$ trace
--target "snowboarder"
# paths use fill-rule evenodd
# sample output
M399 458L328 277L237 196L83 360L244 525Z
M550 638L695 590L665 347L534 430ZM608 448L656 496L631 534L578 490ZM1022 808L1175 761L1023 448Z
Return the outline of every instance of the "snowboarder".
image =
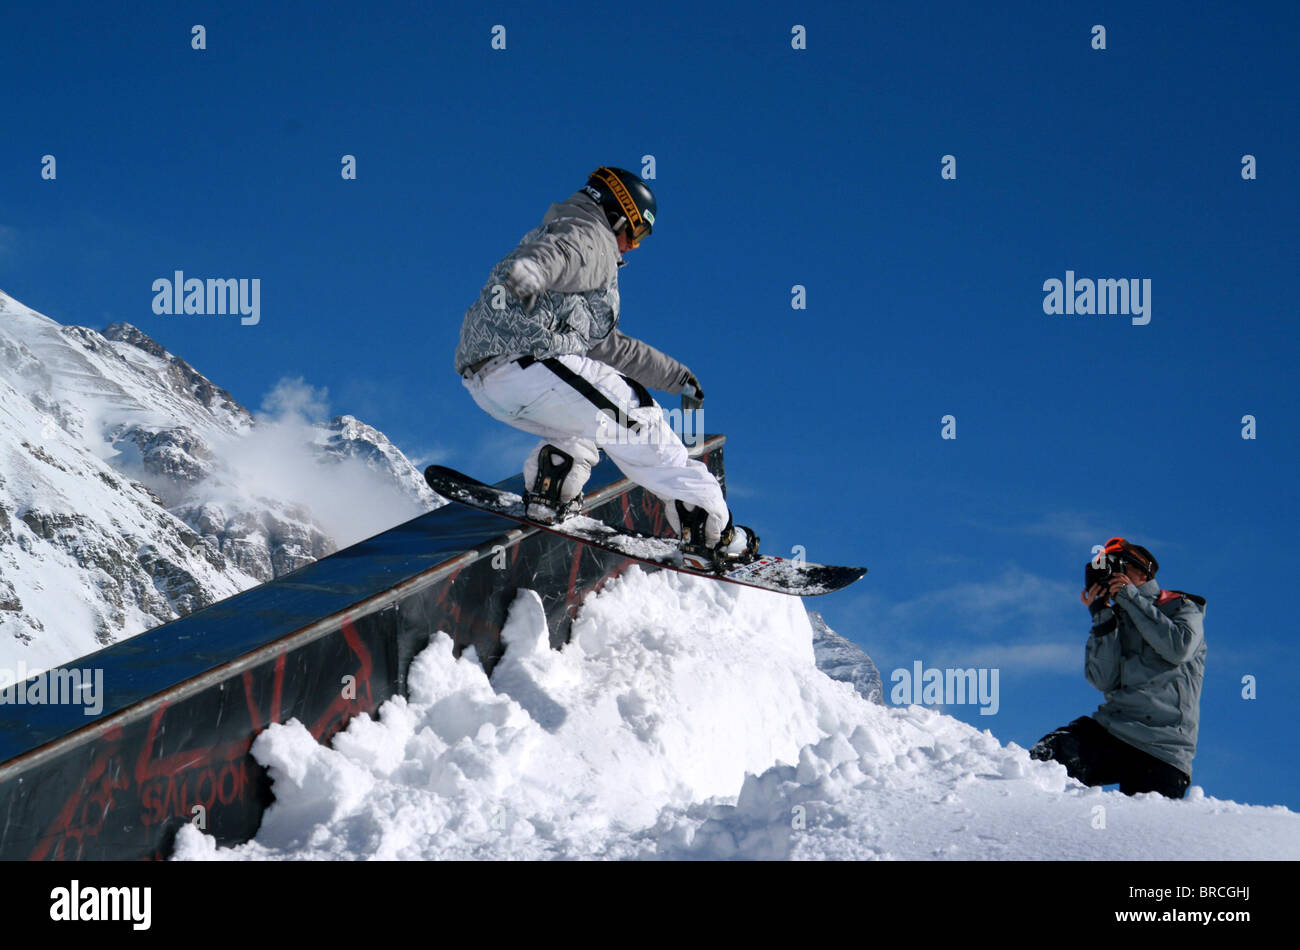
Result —
M1030 751L1032 759L1061 761L1070 775L1090 787L1117 783L1125 794L1156 791L1175 800L1183 797L1190 781L1198 734L1199 708L1206 654L1203 626L1205 599L1196 595L1161 589L1155 578L1159 564L1145 547L1113 537L1087 566L1082 600L1094 620L1086 649L1085 676L1106 698L1093 717L1084 716L1043 737Z
M638 247L653 229L657 207L651 188L631 171L603 166L591 174L585 186L566 200L552 205L544 217L492 271L477 300L467 309L453 362L476 404L496 419L542 438L524 462L525 504L529 517L551 524L580 512L583 488L602 448L629 478L663 499L667 520L691 551L743 561L757 554L757 538L751 530L734 524L719 483L702 462L692 459L646 387L703 400L699 379L682 363L619 330L618 268L625 263L620 256Z

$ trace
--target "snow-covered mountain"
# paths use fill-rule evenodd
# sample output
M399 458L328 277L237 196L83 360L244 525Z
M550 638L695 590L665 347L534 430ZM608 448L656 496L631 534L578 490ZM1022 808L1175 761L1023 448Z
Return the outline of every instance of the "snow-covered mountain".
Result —
M670 572L648 574L635 567L585 600L565 648L552 650L540 598L524 589L512 604L503 634L507 649L489 679L471 649L457 659L448 636L439 636L410 666L408 697L386 701L374 718L361 714L326 747L296 721L271 726L254 741L251 754L269 769L275 797L253 842L226 850L191 824L180 829L174 857L185 859L680 859L1073 859L1080 860L1293 859L1300 855L1300 815L1281 806L1265 807L1215 799L1195 785L1183 801L1083 787L1060 764L1030 760L1026 750L933 709L880 705L816 668L813 622L798 599Z
M818 611L809 610L808 614L812 630L814 655L817 667L833 679L849 683L859 695L873 703L884 704L882 678L870 656L855 644L832 630Z
M383 434L348 415L317 423L300 410L313 394L303 384L283 383L269 399L271 414L256 417L228 393L132 325L116 323L103 332L59 324L0 292L0 669L16 670L21 661L30 673L70 660L289 571L439 504L416 469Z

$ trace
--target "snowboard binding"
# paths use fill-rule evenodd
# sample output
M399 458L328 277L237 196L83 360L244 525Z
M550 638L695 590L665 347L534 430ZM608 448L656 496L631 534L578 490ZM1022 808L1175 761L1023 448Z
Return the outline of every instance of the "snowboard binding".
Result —
M531 489L526 487L522 497L526 516L530 519L545 524L559 524L581 513L585 497L581 492L568 501L561 501L562 488L575 463L573 457L548 444L538 453L538 469Z
M722 574L733 567L754 561L758 556L759 539L752 529L734 524L730 515L717 544L711 547L705 543L705 528L708 512L700 506L688 510L681 501L674 501L675 509L681 525L683 562L689 566Z

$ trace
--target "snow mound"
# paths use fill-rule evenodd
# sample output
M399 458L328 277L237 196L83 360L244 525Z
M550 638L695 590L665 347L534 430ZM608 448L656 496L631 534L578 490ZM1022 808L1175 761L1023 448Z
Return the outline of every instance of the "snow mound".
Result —
M816 668L809 617L798 599L666 572L647 574L635 567L586 600L565 650L549 650L542 604L532 591L519 592L503 634L508 649L489 680L471 650L457 660L450 639L440 633L411 665L409 697L389 700L374 717L360 716L326 748L295 721L270 727L254 742L253 756L269 769L276 797L255 840L228 850L189 825L176 837L177 859L930 858L1293 858L1300 854L1300 817L1286 809L1243 806L1195 794L1182 802L1087 789L1069 779L1060 765L1030 761L1025 750L929 709L878 706Z

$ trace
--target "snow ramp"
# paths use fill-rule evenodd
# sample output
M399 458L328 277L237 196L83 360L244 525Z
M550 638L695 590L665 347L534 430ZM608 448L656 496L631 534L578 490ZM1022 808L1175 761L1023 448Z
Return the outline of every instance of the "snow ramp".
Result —
M225 846L251 840L272 797L266 771L248 754L255 736L271 723L298 719L319 742L326 742L360 712L372 713L391 696L404 695L410 662L439 630L452 637L458 653L471 648L489 671L502 653L501 632L518 589L536 590L542 600L553 646L561 645L583 597L634 562L492 514L449 504L289 574L2 691L0 721L0 860L153 859L167 856L178 828L191 821ZM594 471L588 496L596 517L647 532L663 530L663 510L658 499L626 480L607 459ZM691 450L722 480L724 436L709 436ZM81 702L62 701L77 684L89 684ZM520 475L499 484L518 492Z

